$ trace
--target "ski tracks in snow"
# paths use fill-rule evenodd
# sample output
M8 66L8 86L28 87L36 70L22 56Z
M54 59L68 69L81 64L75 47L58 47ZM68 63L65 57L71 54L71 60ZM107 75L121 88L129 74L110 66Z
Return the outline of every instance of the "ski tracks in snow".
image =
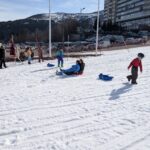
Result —
M9 68L0 72L0 73L3 78L0 79L1 86L0 101L1 99L0 112L0 149L5 150L142 150L149 150L150 146L149 142L150 138L150 107L149 94L150 76L148 56L144 60L145 69L143 74L139 78L139 84L134 86L126 83L126 71L125 69L130 61L129 55L136 55L141 49L137 49L127 52L127 50L114 52L106 52L105 56L93 58L86 58L85 61L86 65L85 72L82 76L68 77L61 78L61 77L55 75L56 68L52 69L45 68L46 64L32 64L31 66L25 65ZM109 73L115 77L112 82L103 82L97 79L99 72ZM144 53L148 54L148 48L144 48Z

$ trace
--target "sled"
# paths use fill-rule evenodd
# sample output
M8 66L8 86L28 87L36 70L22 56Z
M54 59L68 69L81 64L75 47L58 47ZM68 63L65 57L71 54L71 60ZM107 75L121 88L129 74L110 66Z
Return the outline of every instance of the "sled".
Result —
M105 75L101 73L99 76L99 79L105 81L112 81L112 80L114 77L113 76Z
M54 67L56 65L48 63L47 66L48 67Z

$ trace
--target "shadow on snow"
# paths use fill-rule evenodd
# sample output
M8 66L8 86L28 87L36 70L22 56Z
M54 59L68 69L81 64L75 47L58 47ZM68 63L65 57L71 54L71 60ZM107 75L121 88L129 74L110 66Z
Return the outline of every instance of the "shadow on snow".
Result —
M128 92L132 89L132 85L128 83L123 83L124 86L118 89L113 89L110 95L111 97L110 96L109 100L115 100L119 99L121 95Z
M45 71L51 70L57 68L55 67L51 68L46 69L48 68L45 69L41 69L32 71L30 72L33 73Z

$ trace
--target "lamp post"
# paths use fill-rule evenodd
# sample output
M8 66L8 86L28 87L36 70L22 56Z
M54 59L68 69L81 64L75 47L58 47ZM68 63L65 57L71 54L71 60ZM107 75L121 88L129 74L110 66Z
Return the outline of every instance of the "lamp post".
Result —
M98 42L99 38L98 40L99 36L99 2L100 4L99 0L98 1L98 8L97 21L97 26L96 39L96 55L97 57L98 47Z
M65 21L65 19L64 21L65 17L63 13L62 20L62 37L63 47L64 49L64 43L65 39L64 35L65 37L65 32L64 34L65 30L65 23L64 25Z
M49 0L49 55L50 59L52 56L52 52L51 51L52 47L51 42L51 0Z
M82 12L85 8L81 8L80 11L80 15Z
M81 32L81 19L80 22L80 43L81 41L81 35L82 37ZM80 17L82 15L82 11L86 9L85 8L81 8L80 11Z

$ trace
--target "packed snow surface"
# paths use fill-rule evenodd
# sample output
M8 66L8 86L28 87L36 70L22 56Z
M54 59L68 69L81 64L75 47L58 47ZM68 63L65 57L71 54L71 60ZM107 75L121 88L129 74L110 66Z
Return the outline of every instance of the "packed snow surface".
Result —
M0 70L0 150L150 150L150 59L150 47L141 47L143 48L126 49L118 51L102 52L103 56L83 58L86 64L84 74L79 76L56 76L56 72L57 68L49 68L45 65L50 62L51 63L57 64L56 60L42 63L41 64L34 60L32 64L28 65L26 61L24 64L7 63L8 67L9 68ZM130 85L127 81L126 76L131 73L126 69L130 62L139 52L143 52L146 56L143 60L143 74L139 73L138 84L136 85ZM106 82L97 79L100 73L108 74L115 77L112 81ZM67 68L76 62L76 58L65 58L65 68Z

